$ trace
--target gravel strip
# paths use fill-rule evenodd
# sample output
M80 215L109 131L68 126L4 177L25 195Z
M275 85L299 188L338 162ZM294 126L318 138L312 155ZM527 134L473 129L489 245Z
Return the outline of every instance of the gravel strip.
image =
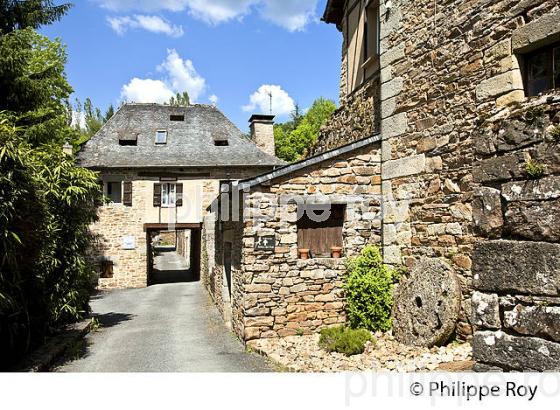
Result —
M248 342L249 347L268 357L291 372L327 372L360 371L371 370L381 372L392 371L396 372L449 371L469 371L472 367L472 350L469 343L454 343L447 346L430 348L423 348L407 346L396 341L390 334L375 333L376 344L368 342L364 353L348 357L339 353L330 353L320 348L318 344L319 340L318 334L272 339L262 339Z

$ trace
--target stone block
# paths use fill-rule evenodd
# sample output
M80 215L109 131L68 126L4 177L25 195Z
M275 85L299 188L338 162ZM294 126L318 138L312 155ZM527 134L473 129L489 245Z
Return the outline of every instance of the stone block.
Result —
M395 96L399 95L402 90L404 86L404 79L401 77L397 77L381 85L381 95L382 101L384 101Z
M473 292L472 299L472 323L476 326L487 329L499 329L501 326L499 306L499 299L497 294L487 294L479 292Z
M425 171L426 163L426 158L424 154L416 155L388 161L383 164L382 175L383 179L392 179L421 173Z
M245 319L245 323L246 329L252 327L271 327L274 323L274 317L270 316L265 316L261 317L249 317Z
M556 199L560 198L560 176L549 176L536 180L516 181L508 183L502 185L502 196L508 201L534 201Z
M560 242L560 199L549 201L515 202L508 204L505 216L505 227L508 233L517 237L537 241Z
M500 240L477 243L474 250L473 263L474 287L480 290L491 292L504 293L508 292L526 294L549 296L558 296L560 287L560 245L550 243Z
M478 100L486 100L490 98L494 98L512 91L515 90L523 90L523 85L521 73L517 70L510 71L485 80L481 81L476 88L476 96Z
M538 306L528 306L518 305L512 310L504 313L504 326L511 329L520 334L541 337L558 342L560 342L560 307Z
M498 157L492 158L480 161L473 167L473 176L474 182L479 182L483 183L488 182L503 181L511 179L517 170L519 161L517 156L513 155L506 155Z
M478 362L482 362L487 364L501 367L508 370L529 371L541 372L546 371L560 371L560 344L537 338L531 337L522 337L512 336L500 331L481 331L474 334L473 341L473 358Z
M539 47L544 43L551 43L560 40L560 9L554 12L548 13L524 26L517 29L512 33L512 48L515 53L525 53Z
M480 187L475 189L472 207L473 218L476 230L481 234L490 238L497 238L501 236L502 228L504 223L503 219L501 201L500 191L496 189L487 187Z
M383 222L390 224L395 223L399 223L407 221L409 217L409 205L407 201L388 201L384 204L383 215Z
M402 258L401 251L399 246L387 246L383 248L383 259L384 263L394 265L400 265L402 262Z
M271 292L272 288L270 284L248 284L250 285L245 285L245 291L248 293L266 293Z
M407 113L403 112L384 119L382 121L382 126L381 124L382 132L382 137L385 139L396 137L402 135L407 131L408 126L407 117Z
M511 55L512 52L511 39L507 38L507 39L501 41L495 44L488 49L484 53L484 62L485 64L491 61L498 59Z

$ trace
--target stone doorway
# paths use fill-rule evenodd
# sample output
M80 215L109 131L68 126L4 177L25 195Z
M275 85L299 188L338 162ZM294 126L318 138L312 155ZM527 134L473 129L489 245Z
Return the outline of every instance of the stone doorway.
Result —
M201 231L199 228L188 228L177 226L171 229L167 225L163 226L155 226L146 229L147 237L146 243L148 258L148 285L189 282L196 282L200 280L200 267L201 249L200 245Z

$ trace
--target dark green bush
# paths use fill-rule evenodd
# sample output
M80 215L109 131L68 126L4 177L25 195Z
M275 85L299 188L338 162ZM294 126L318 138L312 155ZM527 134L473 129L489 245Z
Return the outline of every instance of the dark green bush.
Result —
M370 332L364 329L353 329L342 326L334 327L322 329L320 333L320 337L319 346L330 352L336 352L344 354L348 356L359 354L364 352L366 342L373 341L373 339Z
M386 331L392 328L391 312L393 303L393 295L394 283L399 279L399 273L383 264L381 254L378 248L374 246L366 246L359 257L349 260L347 264L347 273L344 286L347 303L346 309L349 323L352 328L362 328L372 331Z

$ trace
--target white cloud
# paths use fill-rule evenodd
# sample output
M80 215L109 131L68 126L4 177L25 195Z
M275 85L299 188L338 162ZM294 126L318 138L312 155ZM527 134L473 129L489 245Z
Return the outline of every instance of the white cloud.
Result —
M309 23L317 20L316 11L318 0L263 0L263 7L261 12L263 17L272 22L292 32L303 30Z
M215 106L217 105L219 100L218 95L217 97L214 93L213 95L209 96L209 98L208 98L211 104Z
M250 7L256 4L261 0L188 0L189 13L194 17L210 24L217 24L241 18L250 12Z
M210 24L217 24L243 18L257 8L262 17L290 31L299 31L304 29L306 25L317 19L316 11L318 0L156 0L92 0L111 11L129 11L152 12L161 11L180 12L186 10L194 17Z
M158 79L144 79L134 78L127 84L123 86L121 93L121 98L126 101L144 103L164 103L177 93L188 92L192 103L195 103L204 92L206 88L206 82L204 78L198 74L191 60L183 60L179 55L176 50L168 50L168 54L166 60L157 67L157 71L163 74L162 78Z
M262 85L258 90L251 95L249 104L242 107L243 111L250 112L254 112L258 110L262 113L269 113L271 104L270 96L272 93L272 113L276 115L288 115L295 109L295 105L294 101L287 92L282 89L279 85Z
M173 91L181 93L186 90L189 94L191 102L197 101L200 96L204 91L206 87L205 79L198 74L191 60L183 60L179 55L176 50L168 50L168 55L166 59L161 65L157 67L158 71L166 73L166 82Z
M141 103L167 103L174 94L164 82L160 80L146 79L133 78L128 84L123 86L121 96L125 101Z
M133 15L135 16L108 17L107 20L112 29L118 34L122 35L130 29L143 29L155 33L167 34L168 36L177 38L183 36L184 32L182 26L174 25L168 21L158 16L142 15Z

